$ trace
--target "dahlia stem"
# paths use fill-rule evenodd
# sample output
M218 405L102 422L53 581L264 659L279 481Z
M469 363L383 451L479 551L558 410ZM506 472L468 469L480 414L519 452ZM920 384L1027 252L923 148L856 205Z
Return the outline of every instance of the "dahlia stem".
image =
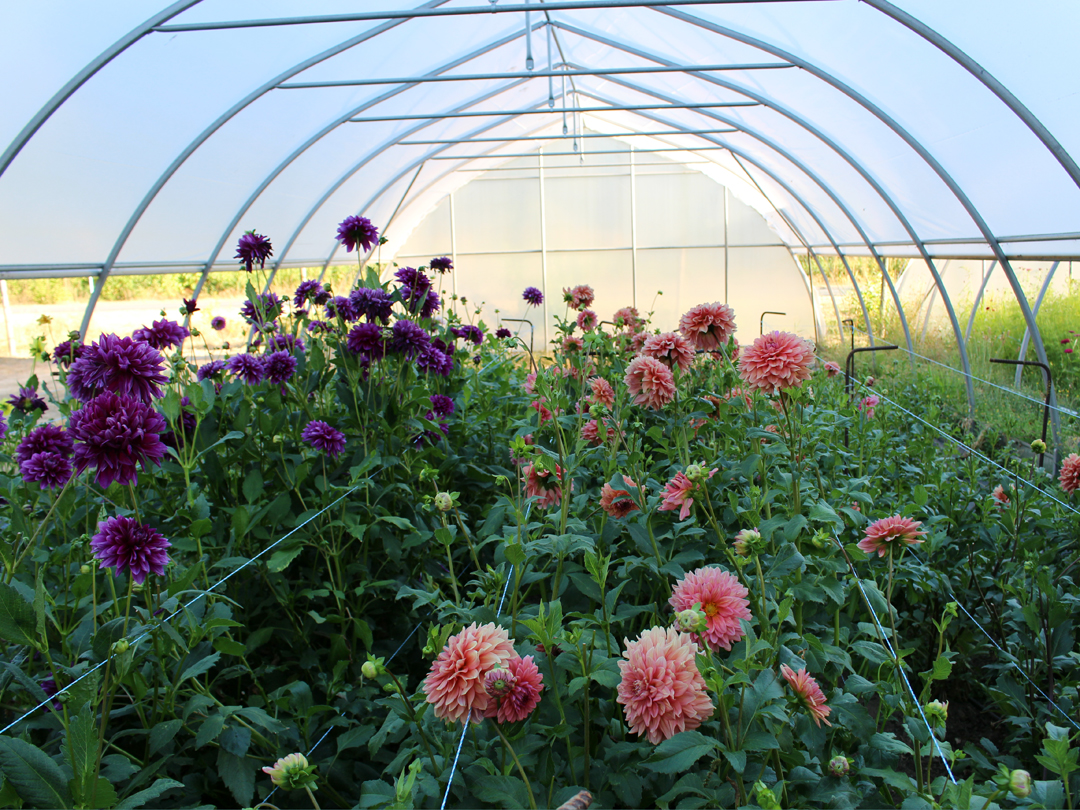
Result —
M312 792L309 786L305 785L304 788L313 805L316 810L321 810L321 809Z
M527 789L532 810L537 810L537 806L530 781L525 773L518 757L512 746L499 727L497 721L492 724L497 734L510 754Z
M52 503L48 512L32 536L27 546L15 561L9 570L6 572L5 583L10 583L18 566L26 555L34 546L35 542L55 510L61 499L76 476L73 474L68 480L55 499Z
M433 777L439 773L432 747L417 718L415 712L395 674L387 668L386 673L390 676L394 683L397 691L404 704L410 720L416 728L419 734L431 761Z
M446 548L450 578L456 604L460 605L461 601L456 578L454 571L450 546L447 544Z

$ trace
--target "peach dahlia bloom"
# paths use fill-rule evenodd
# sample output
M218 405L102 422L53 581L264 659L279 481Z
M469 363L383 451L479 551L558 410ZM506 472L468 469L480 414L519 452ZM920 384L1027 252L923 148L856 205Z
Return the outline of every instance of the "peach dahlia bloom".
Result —
M919 538L925 535L926 531L919 531L921 522L897 515L878 520L870 524L866 529L866 535L856 546L865 553L871 555L876 551L879 557L883 557L894 544L899 542L911 545L920 544L925 541Z
M795 671L786 665L781 665L781 673L800 701L809 712L816 725L820 727L822 721L828 726L832 725L827 719L832 709L825 705L825 697L816 680L806 672L805 668Z
M1075 453L1071 454L1063 461L1060 473L1059 480L1063 490L1070 495L1080 487L1080 457Z
M717 302L700 304L692 308L680 317L679 329L693 344L696 348L704 350L713 350L726 343L736 330L733 310L728 305Z
M700 603L707 619L707 630L701 634L693 634L694 640L714 650L721 648L727 650L745 635L739 620L750 620L752 616L749 610L748 591L732 574L715 567L704 567L687 574L676 586L668 602L677 612L692 608L695 603Z
M1010 504L1010 499L1008 495L1005 491L1002 485L998 484L992 492L991 496L1000 508Z
M531 655L523 658L515 657L509 661L503 682L507 687L498 691L503 693L491 696L484 717L494 718L501 724L516 722L527 718L538 705L543 687L543 679ZM491 684L493 679L490 673L485 682Z
M615 312L612 319L618 328L624 328L631 332L638 332L644 325L644 321L636 308L631 306L621 308Z
M684 520L688 517L694 501L692 496L697 486L683 472L679 472L666 484L662 493L663 501L658 507L658 511L671 511L680 508L679 519ZM716 468L708 472L709 479L717 472Z
M588 380L591 391L591 396L592 402L602 405L608 408L613 408L615 401L615 395L611 384L602 377L593 377Z
M580 312L576 320L577 326L585 332L591 331L598 325L598 318L595 312L586 308Z
M600 504L602 509L612 518L625 518L629 513L640 510L627 489L616 489L609 483L605 483L602 488ZM637 489L637 484L628 477L623 476L626 483L632 488Z
M673 370L677 364L681 373L685 373L691 366L696 356L693 344L686 338L676 332L667 332L655 335L650 335L645 341L641 351L642 355L657 359Z
M774 394L789 388L801 386L802 381L809 379L814 361L813 349L807 341L791 333L775 331L756 339L752 345L742 350L738 364L739 376L750 386L770 394Z
M595 297L595 293L592 287L588 285L578 285L572 288L563 288L563 301L568 304L572 309L580 311L592 305Z
M658 411L675 399L676 391L672 371L660 361L646 356L637 356L628 364L624 380L629 389L634 404L645 406Z
M490 670L507 667L516 654L506 630L491 623L480 625L474 623L449 639L445 647L434 662L423 686L427 702L433 704L435 716L448 721L465 723L482 718L489 708L491 700L484 687L485 678Z
M561 503L562 497L562 488L558 482L564 473L559 465L555 465L556 470L554 478L549 471L538 469L535 464L530 464L522 468L522 478L524 482L527 496L539 498L537 505L542 508L548 508ZM571 481L571 491L573 491L573 486Z
M834 361L828 361L824 363L824 369L826 372L828 377L833 377L838 376L841 372L840 366Z
M622 704L631 730L638 735L646 735L651 743L657 744L682 731L696 728L713 714L714 708L707 694L705 683L696 665L697 646L688 634L680 633L673 628L655 627L644 631L633 643L626 638L625 660L618 661L622 679L618 687L617 703Z

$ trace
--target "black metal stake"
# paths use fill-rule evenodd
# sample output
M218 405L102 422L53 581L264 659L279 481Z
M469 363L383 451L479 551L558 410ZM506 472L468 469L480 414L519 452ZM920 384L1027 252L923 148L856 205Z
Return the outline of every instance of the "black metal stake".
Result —
M759 335L763 335L763 324L764 316L768 314L784 316L788 314L785 312L769 311L765 311L761 313L759 321Z
M849 403L852 398L854 386L855 362L855 356L857 353L895 350L899 348L897 345L884 345L882 346L853 348L846 358L845 367L845 393L848 395ZM845 426L845 448L849 447L849 429ZM854 331L852 331L852 342L854 342ZM850 321L845 321L845 323L853 323Z
M1050 368L1044 363L1037 361L1016 360L995 358L991 358L990 363L1027 366L1036 366L1042 369L1046 378L1046 387L1041 438L1044 446L1046 442L1047 431L1050 409L1050 402L1052 390L1052 377ZM1039 453L1038 466L1043 467L1045 453Z

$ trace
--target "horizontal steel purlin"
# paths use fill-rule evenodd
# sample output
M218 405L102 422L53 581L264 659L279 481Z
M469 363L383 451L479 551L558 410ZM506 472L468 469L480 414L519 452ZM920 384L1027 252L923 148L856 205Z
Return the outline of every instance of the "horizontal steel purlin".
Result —
M542 141L590 138L616 138L670 136L716 134L728 134L738 132L736 128L726 128L722 129L684 130L649 131L614 133L594 133L562 134L476 138L467 138L436 140L407 140L399 141L397 145L428 145L499 142Z
M615 105L603 107L585 107L475 111L455 113L406 114L390 116L381 116L354 118L348 120L353 123L388 122L407 120L419 120L516 115L608 112L616 111L667 110L686 110L760 106L759 102L747 101L729 102L697 103L691 104L631 105Z

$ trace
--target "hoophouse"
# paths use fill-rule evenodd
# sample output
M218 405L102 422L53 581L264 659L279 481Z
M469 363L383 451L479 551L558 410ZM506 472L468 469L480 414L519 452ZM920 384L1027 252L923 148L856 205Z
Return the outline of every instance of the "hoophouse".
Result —
M965 342L986 285L1010 289L1028 326L1031 357L1046 362L1036 305L1057 272L1080 255L1077 80L1071 41L1080 13L1071 3L802 0L784 2L612 0L250 3L181 0L149 14L145 2L28 4L9 11L4 43L12 75L4 86L0 165L1 279L88 276L92 290L81 324L83 335L105 327L92 317L101 292L117 275L198 273L197 293L209 273L236 270L232 246L250 228L274 239L273 269L302 266L315 273L348 260L334 238L336 223L352 213L369 217L388 240L364 261L416 265L442 253L455 258L454 292L485 305L488 321L522 316L522 286L554 292L574 283L589 282L612 308L634 304L664 324L701 299L735 306L745 337L768 324L822 340L849 336L822 261L840 262L857 303L859 339L874 343L879 320L850 266L855 257L880 271L880 293L901 329L888 337L910 350L933 313L958 345L960 370L970 372ZM908 259L908 298L884 263ZM1034 264L1041 280L1034 293L1020 276ZM552 312L546 312L536 343L549 336Z

